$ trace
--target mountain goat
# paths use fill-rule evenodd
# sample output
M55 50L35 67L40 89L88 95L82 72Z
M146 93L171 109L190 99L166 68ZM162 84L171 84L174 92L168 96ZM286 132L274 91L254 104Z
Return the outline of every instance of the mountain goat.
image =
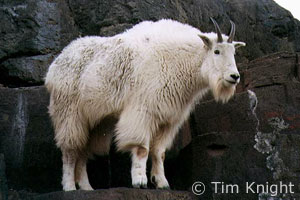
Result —
M168 188L169 184L165 176L163 164L166 150L170 148L176 134L183 123L188 117L196 102L202 98L210 90L216 101L227 102L233 95L240 76L234 59L235 49L246 43L233 41L235 33L235 25L231 21L231 31L229 36L222 34L218 24L212 19L217 33L203 33L197 29L190 26L176 21L164 19L156 22L146 21L138 24L121 34L110 37L84 37L71 42L53 62L49 68L45 81L45 85L50 93L50 99L49 112L54 125L56 145L62 150L63 170L62 184L65 191L76 190L75 183L83 190L92 190L87 176L86 163L90 155L95 154L103 155L109 152L111 141L115 141L119 151L130 151L132 156L132 166L131 171L132 185L139 188L147 186L146 163L149 155L152 159L151 180L158 188Z

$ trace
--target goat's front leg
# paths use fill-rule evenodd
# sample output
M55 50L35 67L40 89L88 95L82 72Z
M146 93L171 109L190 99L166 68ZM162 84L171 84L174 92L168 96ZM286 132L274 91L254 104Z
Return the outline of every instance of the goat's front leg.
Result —
M147 188L147 184L146 165L149 151L148 148L146 148L142 146L137 146L133 148L132 148L131 152L132 156L132 166L131 170L132 184L134 188Z
M75 181L75 167L78 156L78 154L76 151L70 150L62 150L63 171L63 173L62 182L63 190L66 191L76 190Z
M164 169L165 150L159 147L156 147L151 150L152 165L151 174L151 182L157 187L155 188L165 189L169 189L169 184L165 176Z

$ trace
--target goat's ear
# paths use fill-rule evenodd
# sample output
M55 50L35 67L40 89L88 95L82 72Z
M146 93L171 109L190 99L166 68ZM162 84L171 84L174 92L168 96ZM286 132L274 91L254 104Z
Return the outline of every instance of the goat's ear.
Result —
M199 35L201 34L197 35L200 37L206 46L210 49L212 47L212 43L210 39L206 36L204 35Z
M236 49L240 47L246 46L246 43L242 42L238 42L234 41L233 44L235 48Z

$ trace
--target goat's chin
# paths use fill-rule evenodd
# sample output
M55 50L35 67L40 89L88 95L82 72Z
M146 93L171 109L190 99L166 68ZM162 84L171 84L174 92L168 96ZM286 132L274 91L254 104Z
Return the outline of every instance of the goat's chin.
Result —
M216 101L218 102L227 103L234 94L236 89L236 85L230 84L231 85L225 84L220 81L220 82L215 85L212 89L213 95Z

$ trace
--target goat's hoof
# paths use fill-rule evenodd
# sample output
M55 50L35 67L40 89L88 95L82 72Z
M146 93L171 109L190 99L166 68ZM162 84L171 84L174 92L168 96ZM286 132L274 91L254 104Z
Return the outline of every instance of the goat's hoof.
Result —
M132 186L134 187L133 188L143 189L147 189L147 187L148 189L147 184L141 184L143 185L136 184Z
M79 190L91 191L95 190L90 186L84 186L79 188L81 189Z
M142 189L147 189L147 187L148 189L147 184L144 184L139 187Z
M134 177L132 182L132 186L135 188L147 189L147 176L145 175L141 175Z
M70 187L67 186L63 187L63 191L67 191L65 192L69 191L73 191L77 189L76 188L74 185L74 187Z
M160 177L152 176L151 178L151 182L154 184L157 189L170 190L170 187L167 180L166 181L165 177Z
M160 188L157 189L167 190L171 190L170 187L171 186L164 186Z

